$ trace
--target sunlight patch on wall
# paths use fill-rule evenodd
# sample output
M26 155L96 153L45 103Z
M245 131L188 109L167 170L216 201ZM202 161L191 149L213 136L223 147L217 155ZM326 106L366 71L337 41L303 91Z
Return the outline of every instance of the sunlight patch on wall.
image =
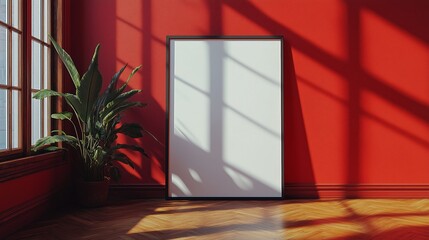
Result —
M298 86L298 90L300 91L302 85L309 85L314 86L324 92L328 93L340 101L348 101L348 94L349 80L335 69L333 69L328 66L323 62L317 61L317 60L296 48L293 48L293 53L295 65L295 70L298 76L297 82ZM346 67L345 62L343 66L338 66L338 68ZM306 94L302 97L305 98Z
M364 9L361 15L362 22L361 31L361 49L362 65L366 71L373 75L388 86L418 101L429 105L429 70L428 66L429 58L429 50L427 44L411 33L386 20L370 10Z
M427 172L423 166L429 167L429 163L427 159L429 152L429 142L427 138L429 131L429 127L425 119L422 119L411 110L400 107L393 102L389 101L370 91L362 91L362 101L363 111L361 123L361 133L363 141L361 141L360 151L362 155L360 164L365 171L364 181L369 181L405 184L405 176L397 173L397 168L405 172L412 172L414 179L423 181L427 176ZM383 169L383 175L380 175L380 169Z
M416 112L410 109L405 109L390 101L384 98L379 96L376 92L366 90L362 92L362 99L361 101L362 109L367 117L373 116L376 118L381 120L391 126L391 128L396 129L400 132L404 132L410 136L417 138L428 141L427 137L429 133L429 126L427 123L427 119L421 118L419 112Z
M295 48L293 50L294 61L296 68L296 79L301 109L297 110L302 112L305 129L306 138L308 142L308 149L311 156L314 172L312 173L316 182L321 180L330 182L333 177L345 179L348 173L344 170L348 162L347 152L348 146L349 132L348 119L350 111L349 106L349 86L350 80L339 72L322 62L303 52ZM326 162L324 159L330 159L329 171L317 171L317 169L326 169ZM344 64L345 65L337 67L342 70L348 65Z
M113 46L116 51L115 57L118 59L116 66L115 72L122 68L125 64L129 64L130 67L125 71L121 78L121 81L125 81L129 73L128 70L143 64L143 47L142 42L144 42L143 27L143 13L142 8L143 3L140 1L131 0L124 4L117 0L115 6L116 16L115 20L117 25L113 27L113 36L110 37L115 39L111 41L116 44ZM141 82L135 79L129 83L132 88L143 88ZM142 73L140 71L134 78L139 78ZM134 12L136 14L130 14L130 12ZM103 45L102 45L102 47L108 47Z
M249 32L260 34L283 34L291 40L292 45L301 43L303 46L313 46L330 56L342 61L347 59L347 40L344 36L347 31L347 9L343 0L317 1L269 1L268 5L266 1L226 1L222 8L223 22L223 31L236 34L249 34ZM303 43L296 39L301 39L305 41L305 45Z

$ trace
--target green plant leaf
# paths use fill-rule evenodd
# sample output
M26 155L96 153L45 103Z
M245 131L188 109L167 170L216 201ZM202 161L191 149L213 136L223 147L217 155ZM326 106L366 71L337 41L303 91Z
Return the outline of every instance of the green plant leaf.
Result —
M136 90L131 90L127 92L123 93L121 93L118 97L114 99L106 105L106 108L113 107L114 109L114 106L119 104L123 102L131 97L137 93L141 92L141 90L134 89Z
M147 105L140 102L125 102L121 104L114 109L111 110L103 119L103 124L105 125L113 119L116 115L129 108L134 107L142 107Z
M82 105L78 97L75 95L67 93L66 93L63 95L66 101L74 110L78 116L77 117L82 121L83 121L82 114Z
M140 64L138 67L134 68L130 75L129 76L126 81L118 90L119 94L122 93L128 84L128 83L130 80L135 74L142 66Z
M60 113L55 113L51 114L51 116L53 119L64 120L64 119L71 120L71 119L73 115L71 112L62 112Z
M114 75L111 80L111 81L106 89L103 93L99 98L97 103L96 104L96 114L98 114L105 105L106 103L107 98L112 95L112 94L116 88L117 82L119 78L127 66L128 65L125 65L116 73Z
M102 82L102 78L100 73L98 69L98 53L100 45L98 44L95 49L93 57L89 67L87 71L83 76L81 80L79 88L77 88L77 95L79 99L82 104L81 113L81 117L84 122L87 122L88 118L90 115L95 103L97 99L101 88Z
M143 129L139 124L135 123L123 123L122 126L114 131L116 133L121 133L130 137L135 138L139 138L143 136L142 131Z
M63 142L67 143L73 147L75 147L76 148L78 144L78 140L74 137L69 135L55 135L53 136L49 136L39 139L33 147L33 151L37 151L46 146L54 143Z
M128 65L129 64L125 64L117 73L115 73L111 80L111 81L108 86L106 90L106 91L110 93L114 91L116 89L117 83L118 80L125 69Z
M102 162L102 161L104 157L107 153L103 149L101 146L99 146L95 149L94 154L94 160L96 160L96 162Z
M127 92L121 94L111 101L101 110L100 115L102 118L104 117L114 109L118 107L120 104L124 102L131 97L137 93L141 92L141 90L131 90Z
M56 146L49 146L45 148L43 148L43 150L50 151L54 151L64 149Z
M59 133L63 135L67 135L66 134L63 130L52 130L51 133Z
M76 89L80 86L80 77L79 73L76 68L74 63L70 56L65 50L61 48L55 40L49 35L49 38L58 54L58 55L64 64L69 73L70 76L74 84Z
M57 92L53 90L47 89L44 89L40 90L34 94L33 98L35 99L39 99L39 100L47 97L56 96L62 96L62 94Z
M121 94L122 94L128 84L128 83L130 80L141 67L141 65L137 67L133 69L133 70L129 76L124 84L118 89L110 93L106 100L106 104L115 99Z

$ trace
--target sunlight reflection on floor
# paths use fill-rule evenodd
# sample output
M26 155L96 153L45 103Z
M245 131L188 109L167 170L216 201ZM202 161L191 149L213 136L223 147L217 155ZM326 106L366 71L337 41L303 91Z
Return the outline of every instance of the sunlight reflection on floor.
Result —
M268 201L232 202L224 201L202 202L183 201L156 208L154 213L143 218L132 228L128 232L128 234L148 234L160 236L171 236L167 239L183 239L179 236L186 236L195 239L242 239L245 235L253 239L326 239L334 240L345 239L401 239L405 236L417 236L417 239L426 239L420 236L429 236L429 200L392 200L371 199L361 200L303 201L284 202L276 201ZM179 238L171 237L176 234Z

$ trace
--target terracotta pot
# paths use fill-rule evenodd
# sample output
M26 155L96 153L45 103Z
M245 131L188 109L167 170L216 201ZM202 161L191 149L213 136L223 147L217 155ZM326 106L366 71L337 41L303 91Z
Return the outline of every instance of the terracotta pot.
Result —
M105 177L104 181L93 182L89 182L81 180L78 180L76 186L77 200L80 205L87 207L100 207L106 204L108 196L109 186L109 179Z

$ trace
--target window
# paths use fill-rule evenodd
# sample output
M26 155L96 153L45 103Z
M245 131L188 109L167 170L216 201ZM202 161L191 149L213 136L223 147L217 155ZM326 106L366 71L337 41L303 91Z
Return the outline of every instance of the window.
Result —
M22 63L22 29L21 12L22 2L17 0L0 0L0 151L11 150L16 150L22 148L22 142L20 137L22 106Z
M56 4L52 6L51 0L0 0L0 157L28 153L31 145L35 143L39 138L49 135L51 126L50 121L51 104L48 99L38 100L32 99L33 94L41 89L51 88L51 50L47 35L51 33L51 8L55 9L59 1L55 0Z
M33 96L38 90L50 88L50 50L48 40L48 34L50 34L50 18L49 20L50 12L50 0L32 0L32 4L31 51L31 96ZM31 99L31 144L33 145L40 138L48 135L50 131L50 105L48 99L41 100Z

